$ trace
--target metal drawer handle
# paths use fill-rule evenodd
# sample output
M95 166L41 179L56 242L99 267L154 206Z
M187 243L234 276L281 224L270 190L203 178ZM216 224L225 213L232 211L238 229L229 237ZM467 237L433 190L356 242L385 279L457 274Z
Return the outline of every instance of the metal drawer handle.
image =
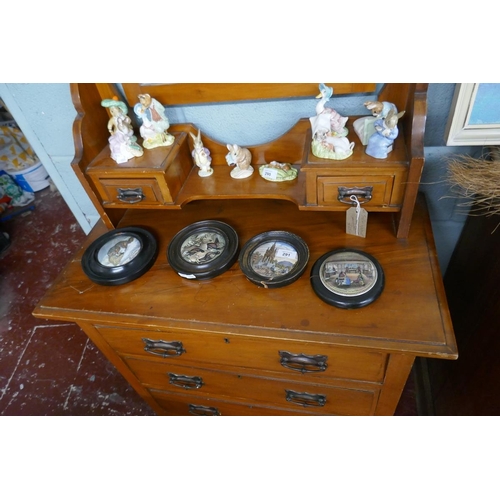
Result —
M163 357L174 357L179 356L186 352L181 341L173 341L153 340L146 338L141 338L145 345L144 350L149 353L155 355Z
M145 197L141 187L134 189L128 189L118 188L117 191L118 192L117 199L125 203L133 204L142 201Z
M202 387L203 381L201 377L195 376L189 376L176 374L172 373L168 373L169 379L169 383L178 387L189 390L192 389L198 389Z
M325 355L317 355L295 354L285 351L279 351L281 365L292 370L302 372L300 373L311 372L321 372L326 370L328 357Z
M189 413L193 415L200 416L221 416L221 414L217 408L213 407L206 406L200 405L189 404Z
M325 406L326 402L326 396L319 394L310 394L306 392L298 392L291 390L285 390L286 396L286 401L303 406L310 406L321 407Z
M338 186L338 201L343 203L353 205L357 205L354 201L350 199L350 196L354 195L357 197L360 204L366 203L372 199L373 186L369 186L361 188L356 187L352 188ZM344 199L347 198L347 200Z

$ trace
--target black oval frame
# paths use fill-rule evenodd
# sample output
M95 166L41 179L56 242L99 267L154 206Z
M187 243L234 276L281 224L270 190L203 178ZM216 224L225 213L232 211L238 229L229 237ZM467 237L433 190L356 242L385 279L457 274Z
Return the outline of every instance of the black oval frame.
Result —
M330 251L320 257L314 264L311 270L310 279L313 290L324 302L337 307L345 309L355 309L367 306L375 301L382 294L385 284L385 276L382 268L378 260L368 253L359 250L348 248L344 248ZM356 253L367 259L373 264L377 271L377 278L374 285L366 293L355 296L344 296L333 292L326 287L321 280L320 271L323 263L333 255L346 252Z
M289 285L301 277L305 270L309 260L309 248L303 239L292 233L285 231L268 231L257 235L247 241L242 250L239 257L239 265L242 271L250 281L260 287L269 288L277 288ZM276 279L267 279L253 270L251 263L252 256L255 249L266 243L278 242L280 241L291 246L296 250L298 258L297 262L291 270L285 275Z
M167 249L167 259L171 267L183 278L201 280L214 278L228 270L237 260L239 245L238 233L229 225L221 221L215 220L203 220L192 224L179 231L172 239ZM186 239L197 233L203 232L210 232L222 234L226 241L226 246L221 254L211 261L207 263L197 264L192 264L184 260L181 256L181 248Z
M98 238L90 244L83 254L81 263L83 270L89 279L98 284L108 286L120 285L128 283L138 278L147 272L154 264L158 255L158 245L154 236L148 231L142 228L131 226L112 230ZM112 267L108 267L101 264L98 259L98 254L101 248L112 239L120 235L131 236L139 240L141 245L141 249L138 255L126 264Z

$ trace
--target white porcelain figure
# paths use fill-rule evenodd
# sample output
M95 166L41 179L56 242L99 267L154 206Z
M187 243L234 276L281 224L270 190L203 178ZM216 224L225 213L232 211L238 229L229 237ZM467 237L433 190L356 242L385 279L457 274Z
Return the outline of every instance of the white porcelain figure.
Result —
M144 153L142 147L137 143L137 139L134 134L130 118L127 114L128 110L126 104L116 98L110 99L105 99L101 101L101 105L109 109L111 116L108 122L107 126L110 136L108 140L110 148L111 158L118 164L124 163L135 157L140 157Z
M229 152L226 156L227 163L231 166L235 165L235 167L231 170L230 174L232 178L239 179L250 177L252 175L254 170L250 163L251 163L251 155L250 151L246 148L241 147L235 144L234 145L226 144Z
M338 112L331 108L324 106L329 100L333 93L333 89L321 83L319 86L320 92L316 98L320 99L316 106L316 116L310 118L312 133L312 152L317 157L337 160L341 160L351 156L355 144L346 138L348 132L345 125L349 118L341 116Z
M204 147L203 143L201 139L201 132L202 131L198 130L198 135L196 136L190 132L190 136L191 136L193 140L194 148L192 151L192 156L197 167L199 167L198 175L202 177L207 177L213 174L213 170L211 167L211 162L212 160L208 148Z
M150 149L163 146L170 146L175 140L174 136L167 132L170 125L167 117L165 113L165 108L155 99L148 94L139 94L139 102L134 107L134 111L137 116L142 122L140 129L140 134L143 139L143 147Z

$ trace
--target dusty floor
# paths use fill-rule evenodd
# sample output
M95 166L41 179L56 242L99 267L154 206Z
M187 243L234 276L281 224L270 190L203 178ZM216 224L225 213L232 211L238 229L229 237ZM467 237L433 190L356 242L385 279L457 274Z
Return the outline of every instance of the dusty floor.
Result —
M9 233L12 243L9 249L0 256L0 415L154 415L154 413L76 325L34 318L31 313L39 300L72 255L84 241L85 235L61 196L48 188L36 193L35 210L26 212L0 224L0 230ZM417 411L413 377L410 377L395 415L417 415Z
M70 257L85 239L85 235L59 193L46 189L36 194L36 208L0 224L2 230L9 234L12 242L10 247L0 258L0 415L154 415L152 411L76 325L37 319L30 314L38 301Z

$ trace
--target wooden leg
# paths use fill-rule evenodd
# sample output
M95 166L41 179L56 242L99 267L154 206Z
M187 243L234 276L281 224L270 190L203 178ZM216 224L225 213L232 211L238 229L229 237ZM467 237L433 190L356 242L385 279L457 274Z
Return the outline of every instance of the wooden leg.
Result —
M395 411L405 385L412 368L415 358L416 357L404 354L392 354L387 369L385 383L380 395L375 414L379 416L388 416L393 415Z

